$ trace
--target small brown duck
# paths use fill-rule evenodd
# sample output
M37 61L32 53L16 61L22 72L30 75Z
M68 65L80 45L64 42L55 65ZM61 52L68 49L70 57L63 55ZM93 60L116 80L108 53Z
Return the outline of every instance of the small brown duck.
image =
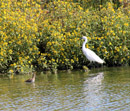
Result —
M30 83L35 82L36 73L33 73L32 78L29 79L24 82L26 82Z

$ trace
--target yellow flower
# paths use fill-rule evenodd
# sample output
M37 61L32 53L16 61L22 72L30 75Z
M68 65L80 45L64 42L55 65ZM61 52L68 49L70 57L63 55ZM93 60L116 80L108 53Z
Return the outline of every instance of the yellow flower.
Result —
M124 23L124 25L128 27L130 25L128 23Z
M116 50L118 53L119 51L119 47L116 47L115 51Z
M112 45L111 41L110 43L109 41L109 45Z
M107 31L107 35L110 35L109 31L108 33Z
M117 24L116 26L118 29L119 25L119 24Z
M13 66L16 66L16 63L14 63Z
M52 59L53 63L55 60L56 59Z
M4 55L2 50L0 53L1 57L2 56Z
M0 59L2 62L3 60L4 59Z
M9 52L11 55L13 51L10 49Z
M86 44L86 48L89 48L88 44Z
M71 59L71 63L74 63L74 61L75 60Z
M61 47L61 51L64 51L63 47L62 49Z
M21 70L22 73L24 71L22 67Z
M23 57L19 57L19 60L23 59L21 58Z
M15 72L11 69L10 71L9 69L9 73L12 73Z
M6 46L7 46L8 43L6 42L5 41L3 45Z
M101 42L101 46L103 43L104 42Z
M98 47L97 50L98 51L101 49Z

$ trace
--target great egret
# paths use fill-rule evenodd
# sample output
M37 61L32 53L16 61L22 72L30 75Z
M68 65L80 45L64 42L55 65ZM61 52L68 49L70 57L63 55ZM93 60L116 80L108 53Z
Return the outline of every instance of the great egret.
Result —
M87 38L88 37L84 36L81 38L85 40L83 43L82 48L83 53L90 62L91 63L92 62L96 62L100 64L106 63L105 62L105 61L101 59L97 54L96 56L96 53L89 49L85 47L85 45L87 42Z
M24 82L31 82L29 83L35 82L35 79L36 75L37 74L33 73L32 78L29 79Z

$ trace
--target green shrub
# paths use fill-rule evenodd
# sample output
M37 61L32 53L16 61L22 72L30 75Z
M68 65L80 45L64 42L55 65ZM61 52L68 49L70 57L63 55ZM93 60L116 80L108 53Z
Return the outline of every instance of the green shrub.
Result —
M108 3L106 9L105 7L103 8L99 11L93 13L94 16L90 17L92 18L90 24L91 28L89 36L91 36L92 41L91 39L93 46L94 44L95 53L97 50L98 55L100 55L103 59L103 56L108 66L120 65L127 64L130 57L129 49L128 49L130 45L129 44L128 42L130 35L129 27L130 29L129 23L130 21L129 16L122 12L124 10L121 8L117 9L119 10L114 10L114 9L111 3Z
M107 3L106 7L100 6L100 10L96 11L94 10L84 9L81 7L82 5L68 1L68 2L57 0L59 1L47 2L43 7L43 4L40 5L40 0L34 1L27 1L25 0L16 2L15 0L6 0L0 2L0 64L0 72L27 72L34 69L41 70L48 70L67 69L80 68L84 65L87 65L89 62L83 54L81 49L82 43L80 39L83 35L87 36L89 41L86 46L97 53L100 57L106 61L106 65L111 66L119 65L130 64L130 47L129 43L130 37L130 25L130 13L124 14L122 7L117 10L113 9L113 4Z
M0 50L0 72L6 72L8 71L13 72L13 71L17 72L21 72L25 71L25 66L27 70L29 68L30 68L32 62L38 55L40 53L38 49L36 44L37 44L36 34L38 29L37 26L36 22L37 18L36 18L38 15L36 11L39 11L40 7L36 6L35 5L35 10L32 5L32 7L24 8L30 5L29 3L27 4L23 2L19 2L7 0L3 1L1 1L0 8Z
M47 63L48 63L50 68L66 69L76 67L80 67L84 64L88 63L85 57L82 53L81 49L82 43L79 39L80 38L84 35L88 36L89 42L87 46L88 48L88 46L98 54L101 58L105 59L106 62L108 66L120 65L128 63L129 55L128 44L127 44L129 32L128 30L129 28L129 17L123 13L121 8L115 11L111 3L107 3L108 7L104 8L103 9L102 7L100 11L89 11L88 9L84 11L83 8L78 5L74 3L64 2L62 1L56 2L55 1L48 4L47 9L48 9L48 13L44 13L43 18L43 22L40 21L40 27L39 31L42 33L40 37L41 42L41 46L44 42L46 44L42 50L45 49L44 54L47 59Z

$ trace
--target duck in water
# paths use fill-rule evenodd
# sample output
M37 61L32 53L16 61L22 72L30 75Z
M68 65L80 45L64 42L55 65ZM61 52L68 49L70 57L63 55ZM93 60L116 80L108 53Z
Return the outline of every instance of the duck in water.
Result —
M30 83L35 82L36 73L33 73L32 78L29 79L24 82L26 82Z

